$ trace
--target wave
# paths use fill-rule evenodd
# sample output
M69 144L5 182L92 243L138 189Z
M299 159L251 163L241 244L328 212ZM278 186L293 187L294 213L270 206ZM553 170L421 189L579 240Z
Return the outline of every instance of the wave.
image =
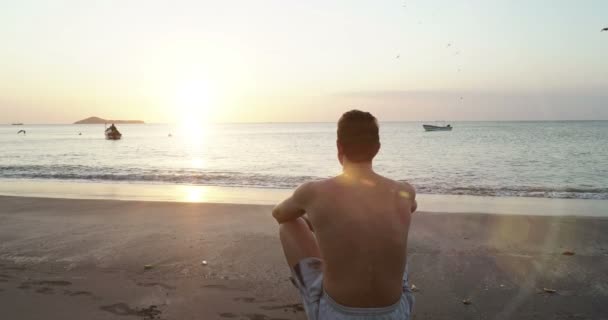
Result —
M223 171L211 171L203 172L191 169L171 169L159 168L153 169L94 167L79 165L62 165L50 166L28 165L26 166L0 166L0 178L17 179L40 179L81 181L155 183L207 185L214 186L270 188L285 189L294 188L303 182L323 179L327 177L307 176L297 176L250 173ZM460 195L530 197L576 199L597 199L608 200L608 188L580 187L550 187L528 186L504 186L500 187L478 186L464 186L448 183L434 184L413 179L408 181L414 185L419 193Z
M0 178L19 179L79 180L94 181L142 182L222 186L245 187L281 188L293 188L306 181L318 180L323 178L311 176L283 176L249 173L223 171L203 172L199 170L179 170L163 169L147 170L128 168L121 169L92 167L76 165L49 166L37 166L0 166Z
M557 198L568 199L595 199L608 200L608 188L597 188L559 187L540 187L520 186L498 187L444 187L431 185L415 184L419 193L462 195L488 196L519 197Z

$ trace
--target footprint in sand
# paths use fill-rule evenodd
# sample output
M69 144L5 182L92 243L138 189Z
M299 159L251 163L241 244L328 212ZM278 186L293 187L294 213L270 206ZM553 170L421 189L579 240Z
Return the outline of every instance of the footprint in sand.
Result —
M15 266L13 267L3 267L4 270L8 270L23 271L27 269L24 267L19 266Z
M174 286L172 286L161 283L155 282L139 282L135 284L139 285L137 286L150 287L157 286L162 288L166 290L174 290L177 288Z
M22 284L35 285L39 285L58 286L68 286L72 284L72 283L68 281L56 280L44 280L40 281L31 281L25 282Z
M105 306L101 306L100 309L111 313L116 315L125 316L129 316L138 315L137 310L133 309L126 304L124 303L116 303L116 304Z
M37 293L46 294L53 294L54 292L54 290L52 288L48 287L43 287L36 290Z
M260 307L261 309L268 310L278 310L282 309L286 312L291 311L294 313L299 312L303 312L304 310L303 305L299 303L297 304L293 304L274 306L264 306Z
M66 295L73 296L92 296L92 293L87 291L78 291L64 290L64 294Z
M233 299L234 301L241 302L241 301L247 303L251 303L255 302L255 298L251 297L237 297Z
M141 317L146 320L160 319L160 315L162 312L158 309L156 305L151 305L146 308L140 308L134 309L125 303L116 303L116 304L105 306L101 306L100 309L111 313L116 315L123 316L137 316Z
M252 297L237 297L232 300L238 302L253 303L265 303L274 302L277 300L275 299L270 299L260 300L256 298Z
M72 283L68 281L56 280L43 280L41 281L27 281L20 283L22 284L17 287L19 289L29 289L33 286L58 286L63 287L67 286L72 285ZM52 289L47 287L46 289ZM47 290L42 290L43 291L49 291ZM40 288L39 290L36 292L40 291Z

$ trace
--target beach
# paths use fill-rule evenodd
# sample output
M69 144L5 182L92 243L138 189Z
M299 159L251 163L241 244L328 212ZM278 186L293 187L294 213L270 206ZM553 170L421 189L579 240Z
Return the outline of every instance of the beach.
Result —
M363 319L381 314L408 313L409 295L395 301L407 282L416 301L407 319L430 320L578 319L608 320L608 76L607 1L576 2L568 1L279 1L48 1L8 0L0 12L0 147L0 320L307 320L298 285L306 295L306 310L324 286L330 293L320 303L318 318L332 318L335 312ZM321 256L323 269L312 259L296 261L307 256ZM306 214L308 225L314 236L295 217ZM350 307L371 307L361 311L332 304L332 299Z
M0 311L5 319L306 319L297 294L289 279L289 273L278 240L277 226L270 216L271 206L261 205L62 199L1 196L0 217ZM608 313L608 217L505 215L475 213L447 213L422 211L415 214L410 233L408 257L411 283L416 286L415 319L604 319Z

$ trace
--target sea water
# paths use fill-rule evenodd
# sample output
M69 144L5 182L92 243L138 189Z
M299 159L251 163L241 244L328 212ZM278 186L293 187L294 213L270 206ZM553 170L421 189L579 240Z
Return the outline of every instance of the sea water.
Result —
M336 153L336 123L262 123L256 124L210 124L190 129L168 124L117 125L124 137L118 141L104 140L104 125L0 125L0 179L20 179L84 181L95 183L191 184L198 185L290 189L305 181L325 178L341 172ZM375 162L378 173L412 183L420 193L489 196L517 196L555 198L608 199L608 121L564 121L560 122L455 122L451 132L425 132L419 122L386 122L380 124L382 146ZM16 134L23 129L27 134Z

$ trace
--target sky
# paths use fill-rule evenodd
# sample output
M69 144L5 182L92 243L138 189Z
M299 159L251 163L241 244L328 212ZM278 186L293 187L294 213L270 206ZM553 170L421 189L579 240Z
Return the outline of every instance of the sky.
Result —
M608 32L600 32L608 23L608 1L525 0L427 1L318 0L298 1L276 0L257 1L51 0L0 0L0 123L70 123L92 115L110 119L139 119L149 122L274 122L335 121L342 112L354 108L372 111L381 121L458 120L551 120L608 119Z

